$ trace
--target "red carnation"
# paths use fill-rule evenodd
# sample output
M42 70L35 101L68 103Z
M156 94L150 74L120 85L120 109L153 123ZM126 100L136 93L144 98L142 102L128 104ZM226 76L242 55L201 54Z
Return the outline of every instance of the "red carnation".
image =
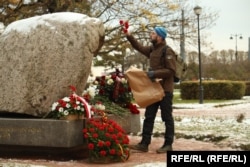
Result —
M104 150L102 150L99 152L101 156L105 156L106 155L106 151Z
M121 20L119 21L120 25L123 25L124 24L123 20Z
M88 145L88 149L91 150L95 149L94 148L94 144L93 143L89 143Z
M108 129L109 134L110 133L114 132L114 128L110 127Z
M98 134L96 133L94 133L93 136L93 138L98 138Z
M99 126L99 128L98 126L99 130L103 131L105 129L104 126Z
M76 88L73 86L71 85L69 86L72 92L76 92Z
M129 139L127 138L123 140L122 143L123 144L129 144Z
M108 148L109 147L111 146L111 142L110 141L106 141L105 144Z
M129 24L127 20L124 25L124 26L127 30L129 28Z
M105 133L105 136L109 138L111 136L110 133Z
M60 105L64 108L66 107L67 103L61 99L58 101Z
M87 138L89 137L88 134L84 134L84 138L88 139Z
M104 142L102 141L98 141L98 145L97 143L98 147L103 147L104 146Z
M86 129L85 127L82 131L84 132L82 133L87 133L88 131L87 127Z
M123 32L126 33L129 31L127 29L123 29Z
M108 152L112 155L115 155L116 153L115 149L112 149Z

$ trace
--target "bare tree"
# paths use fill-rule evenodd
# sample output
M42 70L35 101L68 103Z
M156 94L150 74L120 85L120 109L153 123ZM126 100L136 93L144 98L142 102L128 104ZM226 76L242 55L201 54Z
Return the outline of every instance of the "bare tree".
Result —
M159 25L165 26L168 30L168 37L173 40L173 42L179 43L180 39L180 24L176 27L176 23L184 22L185 30L185 39L187 44L196 44L197 40L197 23L196 16L193 11L193 6L189 5L190 0L145 0L70 0L32 0L28 1L24 0L0 0L0 22L3 22L6 26L12 22L17 20L48 13L62 12L65 11L76 12L86 14L90 16L100 18L104 23L106 30L105 34L106 36L105 43L102 49L98 54L102 57L114 51L119 51L122 53L124 47L128 48L131 46L126 44L126 41L121 31L121 27L119 24L119 20L128 20L131 28L134 33L139 40L149 43L149 37L148 32L152 30L154 26ZM200 16L201 24L200 28L203 29L213 25L218 16L218 13L204 7L203 8L204 13ZM185 16L184 21L181 15L181 10L185 10Z

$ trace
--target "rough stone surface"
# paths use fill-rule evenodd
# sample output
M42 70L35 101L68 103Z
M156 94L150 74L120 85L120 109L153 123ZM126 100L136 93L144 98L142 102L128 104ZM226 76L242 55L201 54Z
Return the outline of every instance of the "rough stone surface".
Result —
M130 114L125 114L122 116L111 115L110 114L109 119L113 119L114 120L128 133L137 133L141 132L141 121L140 116L141 118L140 114L132 114L128 113Z
M63 97L68 96L70 92L68 86L72 85L76 86L78 93L82 92L85 86L90 71L92 59L101 47L104 39L104 27L102 22L96 18L91 18L85 15L67 12L68 13L61 13L49 14L30 18L14 22L7 27L0 37L0 90L0 112L22 113L41 117L50 111L52 103Z

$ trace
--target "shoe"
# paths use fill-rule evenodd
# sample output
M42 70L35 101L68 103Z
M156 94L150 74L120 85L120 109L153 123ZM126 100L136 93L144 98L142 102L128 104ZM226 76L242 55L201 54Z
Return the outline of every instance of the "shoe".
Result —
M148 146L144 144L138 143L140 144L135 145L131 145L130 148L134 150L137 150L143 152L148 152Z
M168 151L172 151L173 149L172 150L172 145L163 145L163 146L155 151L158 153L166 153Z

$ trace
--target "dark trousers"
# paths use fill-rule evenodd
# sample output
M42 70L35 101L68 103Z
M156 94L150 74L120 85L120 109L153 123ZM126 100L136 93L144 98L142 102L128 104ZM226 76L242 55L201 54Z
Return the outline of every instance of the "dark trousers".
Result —
M146 106L145 117L143 124L142 139L141 143L144 144L149 145L151 142L151 138L153 130L155 118L158 110L160 106L161 113L161 117L163 122L165 122L165 140L164 145L172 145L174 138L174 121L172 113L172 105L173 93L165 92L165 94L164 98L160 101L150 105L147 108Z

